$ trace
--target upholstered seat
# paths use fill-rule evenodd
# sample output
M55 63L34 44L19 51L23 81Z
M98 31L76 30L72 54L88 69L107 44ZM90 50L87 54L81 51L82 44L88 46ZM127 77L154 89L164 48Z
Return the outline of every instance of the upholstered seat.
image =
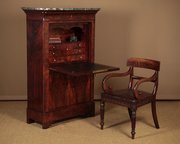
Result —
M103 97L103 100L112 101L114 103L120 104L123 105L131 105L131 103L135 104L137 107L143 105L152 101L152 94L144 91L139 91L140 94L141 92L140 99L137 99L134 95L133 90L129 89L122 89L124 90L114 91L111 93L102 93Z

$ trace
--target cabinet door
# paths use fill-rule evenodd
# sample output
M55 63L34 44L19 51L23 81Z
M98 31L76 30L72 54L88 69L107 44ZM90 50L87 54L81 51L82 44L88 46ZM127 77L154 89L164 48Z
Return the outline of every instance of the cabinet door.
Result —
M63 74L58 73L54 72L51 72L51 78L52 78L50 86L51 98L52 96L51 100L53 101L53 105L54 109L59 108L64 108L67 106L69 106L84 103L91 101L91 80L90 76L86 76L74 77Z

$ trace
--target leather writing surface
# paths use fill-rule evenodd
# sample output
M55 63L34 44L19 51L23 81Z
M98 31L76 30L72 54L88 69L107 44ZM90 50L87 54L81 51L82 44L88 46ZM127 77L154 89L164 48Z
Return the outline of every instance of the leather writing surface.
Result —
M119 70L119 68L118 67L114 67L100 64L94 63L80 62L77 62L73 63L65 63L53 66L50 67L49 70L61 73L66 74L73 76L87 75L92 74L100 73L105 72L117 70Z

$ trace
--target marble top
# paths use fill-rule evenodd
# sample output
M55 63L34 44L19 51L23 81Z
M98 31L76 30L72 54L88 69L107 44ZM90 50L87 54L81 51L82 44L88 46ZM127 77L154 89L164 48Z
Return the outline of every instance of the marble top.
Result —
M22 7L23 10L29 10L44 11L97 11L101 9L99 8L42 8L28 7Z

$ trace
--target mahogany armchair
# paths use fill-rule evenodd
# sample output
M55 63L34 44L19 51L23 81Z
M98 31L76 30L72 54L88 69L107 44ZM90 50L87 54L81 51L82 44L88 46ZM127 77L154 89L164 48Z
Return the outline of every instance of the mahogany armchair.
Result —
M100 111L100 123L101 129L103 129L104 123L104 112L105 102L108 102L116 104L127 107L131 121L131 136L133 140L135 136L136 114L136 112L137 108L146 104L151 103L151 106L152 114L155 126L158 130L159 126L159 125L156 112L156 95L158 88L158 73L160 69L160 62L155 60L146 59L140 58L129 58L127 61L127 66L129 66L129 70L127 72L123 73L112 73L105 76L102 82L103 93L101 94ZM124 76L129 76L129 81L128 88L126 89L114 91L111 87L107 85L107 82L110 78L115 77L126 77ZM154 71L153 75L152 76L147 78L145 77L141 77L134 74L134 68L138 68L136 67L140 68L149 69ZM152 82L153 86L153 88L152 93L141 90L139 88L142 84L147 82Z

